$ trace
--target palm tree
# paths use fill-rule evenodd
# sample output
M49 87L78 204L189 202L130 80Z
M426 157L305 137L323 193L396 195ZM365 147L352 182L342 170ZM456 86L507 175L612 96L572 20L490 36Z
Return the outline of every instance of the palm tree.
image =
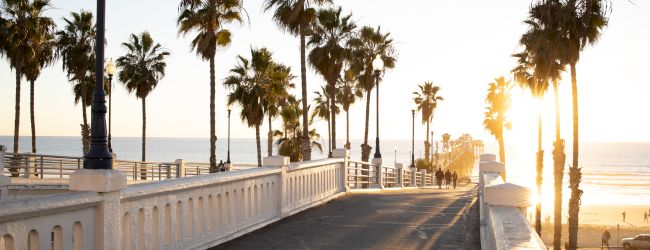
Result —
M313 93L317 96L313 99L315 106L313 112L310 119L310 123L312 123L316 117L324 119L328 125L328 152L331 158L332 145L333 147L332 140L333 140L332 135L332 129L331 125L330 120L332 116L339 113L338 107L333 107L335 108L330 107L332 93L329 92L325 87L321 87L321 91L316 91ZM334 110L335 113L330 113L330 110Z
M356 76L352 70L346 70L343 77L339 78L338 85L337 87L338 91L336 94L336 99L346 113L346 141L345 148L350 150L351 146L349 139L349 110L350 106L356 102L357 98L363 98L363 91L356 84Z
M131 34L129 41L121 44L128 51L125 55L116 59L116 65L120 70L118 77L119 81L123 83L129 93L135 93L136 97L140 99L142 103L142 155L141 160L146 162L146 98L155 88L160 80L164 77L166 64L165 58L171 54L163 48L159 43L155 43L149 32L145 31L137 35ZM146 180L146 170L144 170L142 178Z
M566 39L564 59L570 66L572 89L573 124L572 165L569 170L569 186L571 190L571 196L569 202L568 210L569 249L576 249L577 245L577 239L579 208L582 192L579 188L582 173L579 167L579 155L578 104L578 97L576 65L579 60L582 49L590 45L594 45L600 37L604 28L608 25L608 16L610 9L607 1L603 0L571 0L565 2L562 14L563 22L562 28L565 33Z
M488 93L486 99L487 106L483 123L485 127L496 139L499 145L499 154L500 160L505 166L506 160L505 156L504 133L504 129L511 129L511 124L507 119L507 112L511 105L510 96L510 91L512 86L510 81L505 81L505 77L499 77L489 84ZM505 172L502 175L505 181Z
M15 70L16 89L15 96L14 138L13 153L17 153L19 149L20 104L21 79L24 75L24 71L35 55L34 47L30 44L38 33L37 28L32 26L33 23L30 17L33 7L28 1L16 0L3 0L2 5L2 11L6 17L3 21L4 25L2 32L4 37L2 47L5 55L9 61L10 67ZM10 169L12 176L16 174L17 169Z
M362 156L362 161L368 162L372 147L368 145L368 140L370 97L370 93L374 87L374 70L372 66L372 61L379 55L383 61L385 69L391 69L395 67L395 58L394 43L389 33L382 34L380 26L376 29L369 26L364 26L349 40L347 45L351 50L349 59L350 67L354 74L358 75L357 80L358 85L366 92L366 108L365 125L364 142L361 146Z
M267 49L263 48L256 52L252 50L253 56L262 57L265 62L262 66L256 62L260 60L253 59L253 68L257 65L264 67L256 70L258 72L257 77L260 78L260 84L262 84L264 93L262 96L263 107L268 119L269 130L268 134L267 145L268 156L272 156L273 142L273 137L272 120L280 113L280 107L286 102L289 95L288 90L294 88L295 86L291 81L296 77L291 72L290 67L274 62L271 57L271 53Z
M184 36L190 33L197 32L191 43L191 48L204 60L208 60L210 65L210 169L217 169L216 156L215 108L215 59L217 47L225 47L231 43L231 32L223 26L235 22L241 23L243 8L241 0L181 0L179 7L180 14L177 20L178 29L178 33Z
M307 93L306 70L306 65L305 61L306 55L305 49L306 45L305 39L310 33L310 27L316 16L316 11L314 8L325 4L332 3L332 0L265 0L264 7L265 12L274 9L273 18L279 27L293 35L299 36L300 40L301 77L302 117L303 121L302 140L301 146L303 153L303 160L308 161L311 159L311 144L309 139L308 118Z
M541 102L548 88L548 82L535 77L535 66L531 60L528 52L524 51L513 55L518 60L518 64L512 71L514 79L522 89L529 89L532 96ZM542 114L541 110L538 110L538 150L536 154L536 181L538 197L542 197L543 165L542 133ZM535 222L535 228L537 233L541 236L541 202L536 203Z
M558 83L561 73L564 69L561 56L566 52L562 46L565 38L561 31L561 21L558 16L562 10L562 4L558 1L543 1L531 7L529 17L525 22L529 25L529 29L521 38L520 43L525 46L527 51L531 54L539 79L550 81L553 85L555 101L555 121L556 139L554 143L553 157L554 161L554 187L555 191L554 214L554 238L553 245L556 250L561 249L561 235L562 188L565 158L564 149L564 140L561 139L560 128L560 113Z
M311 65L327 81L327 90L330 94L330 103L331 145L330 149L336 148L336 114L337 104L336 100L337 96L337 91L336 84L340 77L341 71L348 56L349 51L346 45L347 41L352 37L356 25L351 19L353 15L341 16L342 8L336 9L331 8L318 10L317 15L316 22L314 22L308 45L313 46L308 58Z
M31 132L31 139L32 153L36 153L36 131L35 124L34 101L34 88L35 82L40 75L42 68L46 67L54 63L56 59L55 42L54 31L56 27L55 23L51 18L42 16L43 12L50 6L49 0L43 0L39 1L34 1L30 11L29 18L35 31L31 45L33 47L34 55L28 63L24 70L25 77L30 83L30 110Z
M419 92L412 92L415 96L414 101L417 107L417 109L422 115L422 123L427 125L426 126L425 157L425 159L428 163L431 147L430 139L429 137L430 131L430 127L435 109L437 108L438 102L444 100L443 97L439 96L440 86L434 86L432 82L425 82L424 84L418 85L419 89Z
M280 155L289 156L291 162L301 161L303 157L301 147L301 128L300 119L302 112L300 106L301 100L295 100L294 96L290 96L282 107L280 114L283 122L282 130L274 130L274 137L277 139L275 143L278 148L278 152ZM314 128L309 131L310 147L315 147L322 153L322 146L320 142L320 136Z
M95 26L92 21L93 19L92 13L82 10L79 12L71 12L71 19L64 18L65 26L63 30L56 32L56 43L57 51L62 57L62 61L63 70L67 72L68 80L72 82L76 81L79 88L80 93L79 97L84 96L89 96L93 92L88 92L87 85L83 83L94 74L95 57L94 53L95 35ZM83 124L81 125L82 131L83 153L85 155L89 148L89 133L90 129L88 124L86 108L90 105L92 99L80 98L82 106L82 112Z
M227 101L229 105L236 104L242 107L240 115L241 119L246 122L249 127L255 127L256 133L257 157L259 168L262 165L260 135L260 126L262 125L264 117L264 89L265 73L258 71L264 68L261 64L270 63L270 60L265 60L266 57L259 55L265 53L261 50L257 50L251 49L251 60L238 55L238 64L230 70L230 75L224 81L224 86L231 90Z

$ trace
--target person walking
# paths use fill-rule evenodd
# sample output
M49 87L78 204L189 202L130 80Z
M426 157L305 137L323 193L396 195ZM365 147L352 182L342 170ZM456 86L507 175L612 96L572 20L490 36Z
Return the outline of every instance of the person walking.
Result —
M609 241L611 237L610 232L609 234L608 230L605 230L602 236L601 247L602 250L604 246L607 246L608 250L609 248Z
M451 180L452 176L451 178L451 173L448 168L447 171L446 171L444 176L445 178L446 185L446 189L449 189L450 188Z
M644 222L646 222L647 224L648 220L648 213L646 212L644 212Z
M456 189L458 178L457 172L455 170L452 175L453 188Z
M444 172L439 168L435 173L436 180L440 190L441 188L442 190L442 182L444 178Z
M626 213L624 210L622 213L623 222L625 222L626 217Z

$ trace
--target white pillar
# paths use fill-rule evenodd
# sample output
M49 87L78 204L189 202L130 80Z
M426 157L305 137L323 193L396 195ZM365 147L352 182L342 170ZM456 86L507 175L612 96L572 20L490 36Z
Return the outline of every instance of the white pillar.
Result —
M349 164L349 150L348 150L344 148L337 148L339 149L334 149L332 152L332 157L335 158L340 158L344 159L344 161L340 171L339 191L343 192L347 192L349 191L348 178L348 169L347 171Z
M395 186L403 188L404 186L404 167L402 163L397 163L395 164L397 175L398 173L397 180L399 184Z
M184 178L185 176L185 161L182 159L177 159L175 160L176 166L176 178Z
M420 169L420 173L422 178L421 179L421 187L425 187L426 185L426 170L424 169Z
M280 195L275 199L277 202L277 209L282 217L289 215L290 211L289 206L284 205L288 205L289 193L287 180L288 176L288 166L290 162L290 158L285 156L272 156L268 157L263 157L263 166L268 167L276 167L281 169L278 188L278 192L271 191L271 194Z
M411 175L411 179L409 187L417 187L417 168L415 167L410 167Z
M95 237L96 241L95 249L118 249L121 244L121 224L122 212L120 208L121 191L127 187L127 178L123 171L112 169L80 169L70 175L70 180L69 189L76 191L92 191L97 192L104 197L98 208L96 215Z
M29 154L28 153L25 159L26 159L26 164L25 169L23 175L24 178L30 178L34 177L34 173L36 172L36 159L33 155Z
M4 160L6 153L6 146L2 145L0 145L0 201L7 199L8 195L7 187L11 182L11 181L10 177L4 176Z

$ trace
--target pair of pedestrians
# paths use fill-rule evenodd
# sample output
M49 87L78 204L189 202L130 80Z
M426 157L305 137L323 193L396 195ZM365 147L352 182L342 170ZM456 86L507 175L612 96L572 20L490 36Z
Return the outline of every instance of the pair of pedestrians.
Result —
M445 173L444 173L440 167L435 173L436 182L440 188L438 189L442 189L443 181L444 180L446 187L446 189L449 189L451 185L455 189L457 185L458 176L455 170L452 174L448 169Z

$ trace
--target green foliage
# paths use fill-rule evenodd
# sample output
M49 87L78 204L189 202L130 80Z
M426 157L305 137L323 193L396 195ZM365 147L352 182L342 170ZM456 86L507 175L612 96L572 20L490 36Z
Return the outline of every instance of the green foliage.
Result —
M427 170L428 171L432 171L433 169L433 164L432 160L422 159L424 158L420 158L415 160L415 165L418 170L423 169Z
M116 60L116 66L121 70L118 74L118 79L122 82L129 93L135 93L136 97L141 99L146 98L151 91L155 88L160 80L164 77L166 65L165 58L171 54L158 43L154 43L153 39L149 33L145 31L137 35L132 33L128 42L122 43L122 46L127 49L127 53Z

